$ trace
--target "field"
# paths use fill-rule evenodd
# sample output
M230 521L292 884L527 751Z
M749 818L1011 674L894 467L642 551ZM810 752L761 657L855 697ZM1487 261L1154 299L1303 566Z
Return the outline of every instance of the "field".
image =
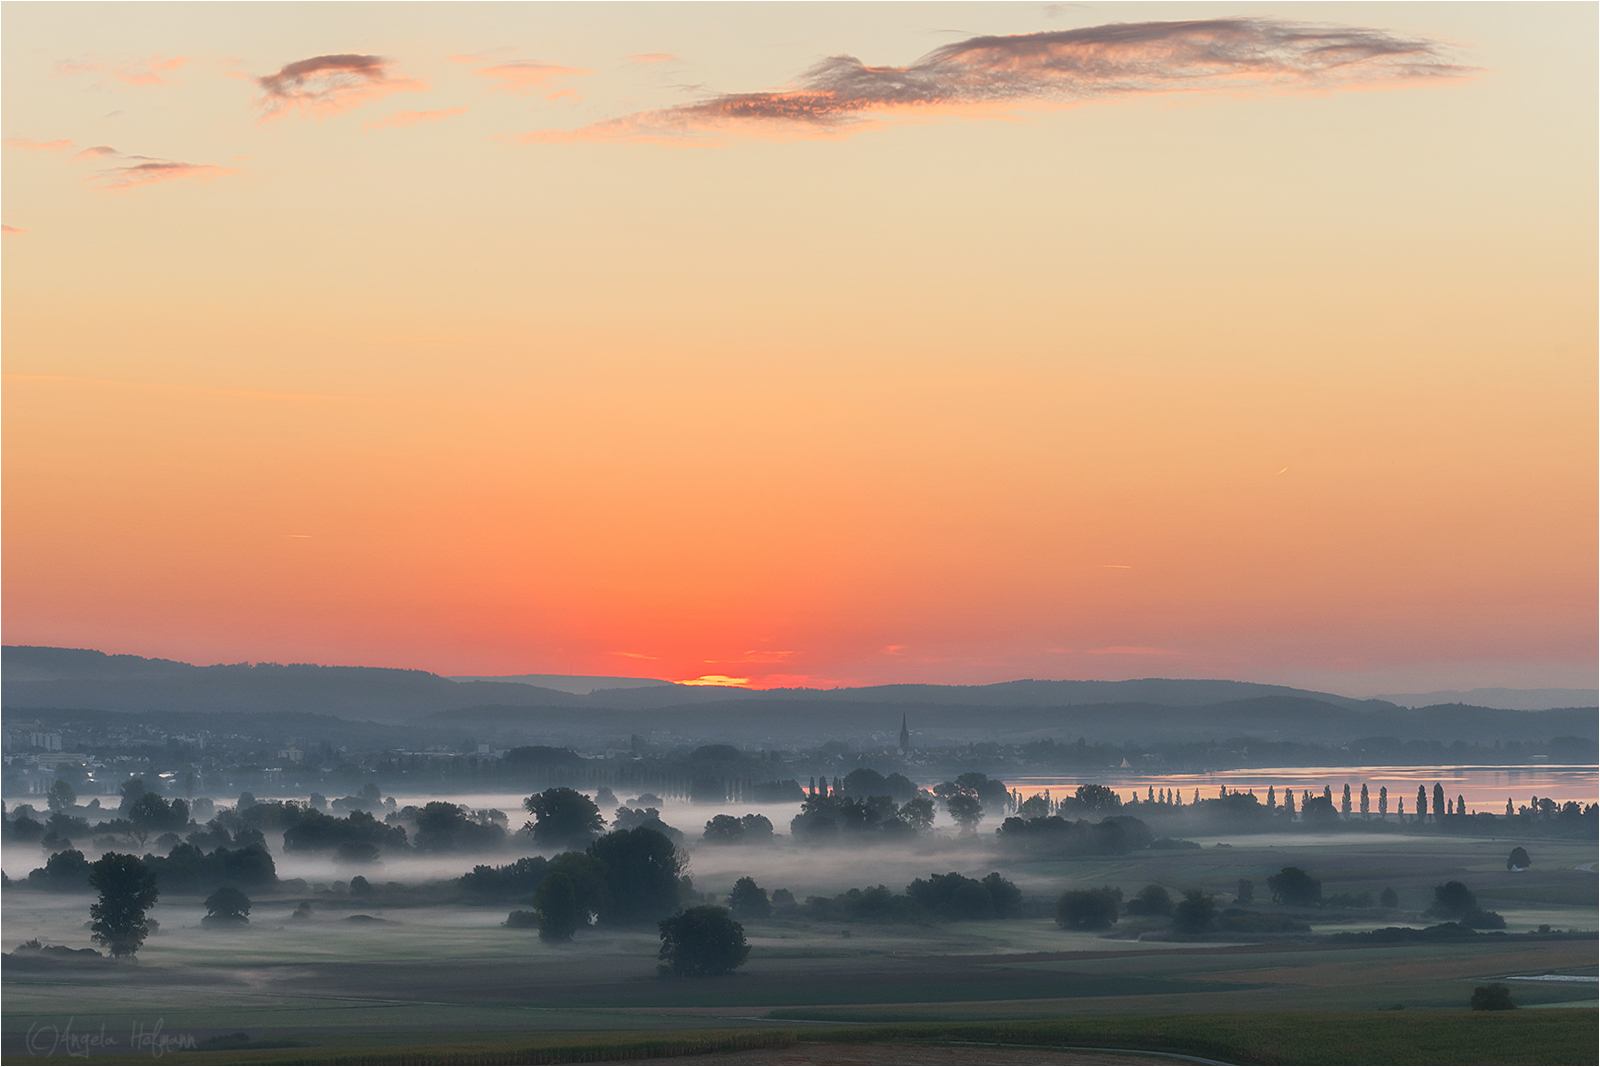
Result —
M1128 919L1110 937L1062 931L1048 918L911 926L822 923L796 918L747 923L754 952L735 977L666 983L653 976L657 941L652 932L592 932L569 946L544 946L532 932L500 927L506 908L422 907L369 912L377 921L351 921L353 902L322 899L311 921L292 921L295 899L258 900L250 929L227 934L200 930L198 901L164 900L155 913L163 926L132 965L8 961L4 976L6 1062L19 1062L105 1039L172 1050L243 1032L254 1047L204 1052L205 1062L589 1062L698 1057L695 1062L847 1062L856 1047L878 1048L877 1062L1001 1062L959 1058L982 1048L1026 1063L1034 1045L1171 1051L1234 1062L1593 1062L1595 1054L1594 936L1528 936L1534 928L1594 931L1597 902L1593 843L1540 842L1532 871L1506 872L1503 842L1370 835L1361 837L1236 839L1197 850L1087 860L1016 863L977 853L884 859L891 871L853 883L893 882L903 864L976 873L1000 867L1032 896L1048 899L1071 886L1196 886L1230 900L1240 878L1251 878L1265 898L1265 876L1289 864L1313 870L1329 893L1397 891L1400 908L1307 911L1316 933L1427 923L1417 915L1440 882L1460 878L1507 918L1510 936L1447 944L1373 945L1304 937L1255 943L1140 940ZM5 896L7 948L26 938L82 947L88 898L10 890ZM697 887L725 892L740 859L765 884L758 850L718 851L702 871L697 851ZM1524 1010L1493 1015L1465 1010L1474 986L1503 978ZM871 854L813 854L825 893L853 870L876 870ZM1517 981L1538 974L1590 981Z

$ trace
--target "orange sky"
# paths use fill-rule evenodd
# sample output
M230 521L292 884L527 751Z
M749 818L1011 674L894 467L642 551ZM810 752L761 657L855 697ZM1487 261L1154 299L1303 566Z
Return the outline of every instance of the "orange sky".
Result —
M1248 23L1106 32L1107 23L1237 15L1162 4L1060 11L1004 5L637 7L371 5L153 7L9 6L4 18L4 639L209 661L270 660L422 667L446 673L565 673L746 678L756 685L995 681L1018 677L1224 676L1363 693L1497 685L1594 685L1596 636L1596 16L1592 6L1251 5ZM1308 65L1308 24L1347 58L1335 69Z

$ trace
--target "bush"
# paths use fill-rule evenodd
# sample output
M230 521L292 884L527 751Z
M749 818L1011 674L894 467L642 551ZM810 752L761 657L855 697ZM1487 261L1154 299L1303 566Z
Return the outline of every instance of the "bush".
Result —
M536 912L525 910L514 910L508 916L503 925L509 928L518 929L526 929L538 927L540 923L540 917Z
M731 973L746 960L750 951L741 925L732 919L726 909L709 905L701 905L686 910L658 924L662 943L658 957L666 962L658 969L663 977L712 977Z
M1164 916L1172 914L1173 904L1170 896L1165 888L1158 885L1148 885L1126 903L1125 910L1128 915L1143 915Z
M1083 930L1107 929L1118 922L1118 900L1108 889L1067 891L1058 899L1056 907L1056 922L1061 928Z
M208 913L202 920L202 927L222 927L247 925L252 903L247 895L237 888L230 886L224 886L212 893L203 903Z
M581 923L576 891L573 881L564 873L557 870L544 879L537 892L534 903L540 917L539 928L541 941L569 941Z
M771 916L772 906L765 891L758 886L751 877L742 877L734 885L730 899L731 912L735 918L746 919L763 919Z
M1322 897L1321 881L1313 878L1302 869L1295 867L1285 867L1278 874L1270 876L1266 879L1273 901L1280 904L1295 906L1310 906L1319 903Z
M1509 988L1499 983L1493 983L1489 985L1476 987L1471 995L1470 1004L1471 1010L1478 1011L1514 1010L1517 1006L1512 1000Z
M1461 881L1451 881L1434 888L1434 901L1424 914L1452 919L1459 919L1477 910L1477 901L1474 893Z
M1217 914L1217 909L1212 897L1198 889L1190 889L1185 892L1184 899L1173 908L1173 930L1182 934L1199 934L1210 928Z

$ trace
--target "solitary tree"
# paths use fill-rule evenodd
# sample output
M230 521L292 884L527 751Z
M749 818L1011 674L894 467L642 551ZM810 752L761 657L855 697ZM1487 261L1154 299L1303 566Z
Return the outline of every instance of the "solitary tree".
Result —
M1083 930L1106 929L1118 922L1118 900L1109 889L1068 890L1058 899L1056 907L1056 922L1061 928Z
M1441 784L1436 783L1433 789L1433 812L1436 820L1445 813L1445 796Z
M51 787L47 795L47 803L52 812L60 813L73 807L76 802L76 794L70 784L63 779L58 778Z
M588 854L598 861L604 875L606 900L599 912L602 922L613 925L629 925L655 921L676 911L679 899L679 879L687 865L687 857L663 834L644 826L628 830L617 830L598 839L589 847Z
M1198 889L1185 890L1184 898L1176 904L1173 910L1173 927L1176 932L1186 934L1198 934L1209 928L1218 913L1213 898Z
M1369 818L1370 808L1370 802L1369 793L1367 785L1364 782L1361 787L1359 805L1360 813L1363 819Z
M1380 905L1385 908L1396 908L1399 904L1398 896L1395 890L1391 887L1386 887L1380 895L1379 900Z
M248 917L252 904L248 896L240 890L231 886L224 886L212 893L203 903L208 913L202 920L202 927L218 927L241 926L249 923Z
M533 839L539 844L550 846L582 846L595 838L604 827L604 820L594 802L585 795L567 787L553 787L525 799L524 808L535 816L532 828Z
M1386 816L1388 808L1388 799L1387 786L1380 787L1378 809L1380 817Z
M1277 874L1269 876L1266 880L1270 892L1275 903L1298 906L1309 906L1318 903L1322 897L1320 880L1315 879L1302 869L1295 867L1285 867Z
M1173 906L1170 896L1165 888L1159 885L1152 884L1146 886L1127 903L1125 909L1128 914L1141 915L1172 915Z
M541 883L535 897L534 904L539 916L539 937L545 941L561 941L570 940L579 925L579 912L576 892L573 881L564 873L558 871L548 875Z
M113 957L132 956L141 947L149 932L146 914L156 901L159 895L154 874L138 857L126 854L108 853L90 866L89 882L100 894L98 902L90 906L92 939L107 946Z
M976 795L968 792L958 792L946 798L947 809L963 833L972 833L983 816L982 803Z
M1428 910L1427 914L1448 918L1459 918L1467 915L1477 907L1477 901L1474 893L1461 881L1451 881L1434 888L1434 901Z
M770 917L772 910L766 891L759 887L752 878L747 876L739 878L734 885L730 898L731 913L736 919L762 919Z
M659 922L661 945L658 957L666 962L658 969L663 977L711 977L732 973L750 954L742 925L732 919L726 909L710 905L701 905L687 909L672 917Z
M1493 983L1489 985L1476 987L1470 999L1471 1010L1478 1011L1510 1010L1518 1007L1513 1001L1508 987L1499 983Z
M1508 870L1521 870L1531 867L1531 860L1525 848L1521 846L1517 846L1511 851L1506 864Z

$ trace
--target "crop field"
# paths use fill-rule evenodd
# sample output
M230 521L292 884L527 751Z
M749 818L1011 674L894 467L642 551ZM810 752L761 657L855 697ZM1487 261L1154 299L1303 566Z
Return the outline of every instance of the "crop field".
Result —
M1458 943L1378 944L1305 936L1249 941L1175 942L1145 921L1126 919L1108 935L1060 930L1049 917L924 925L877 925L790 917L746 923L753 954L738 975L672 983L655 977L657 939L651 931L589 931L570 945L546 945L532 931L504 929L505 907L423 906L357 911L353 902L319 899L310 919L294 920L295 898L259 900L249 928L230 932L201 930L198 900L165 899L153 913L163 926L132 964L9 960L4 975L4 1056L20 1063L98 1033L124 1043L158 1032L180 1047L244 1032L249 1047L207 1050L206 1062L610 1062L682 1056L723 1057L709 1062L802 1062L818 1042L878 1042L895 1049L1044 1044L1176 1051L1240 1062L1593 1062L1596 984L1592 981L1518 981L1520 975L1596 976L1594 937L1529 934L1538 925L1593 932L1596 901L1593 845L1542 842L1532 871L1506 872L1503 842L1365 836L1222 842L1231 846L1074 861L1022 861L994 855L968 856L967 871L1003 870L1036 899L1051 899L1064 888L1112 884L1132 893L1147 882L1230 895L1240 878L1252 878L1265 898L1265 876L1291 864L1321 876L1326 893L1399 892L1398 909L1302 909L1315 933L1429 923L1419 913L1437 883L1460 878L1507 918L1509 935ZM6 896L7 939L85 945L88 897L12 890ZM1503 979L1523 1009L1494 1018L1464 1010L1476 985ZM1498 1036L1464 1059L1459 1035L1514 1033L1534 1058L1516 1060ZM1248 1012L1253 1033L1278 1035L1251 1042L1216 1022ZM1324 1045L1292 1052L1312 1032L1306 1017L1329 1032ZM1389 1052L1367 1060L1381 1034ZM743 856L759 877L760 855ZM717 853L731 869L737 853Z

